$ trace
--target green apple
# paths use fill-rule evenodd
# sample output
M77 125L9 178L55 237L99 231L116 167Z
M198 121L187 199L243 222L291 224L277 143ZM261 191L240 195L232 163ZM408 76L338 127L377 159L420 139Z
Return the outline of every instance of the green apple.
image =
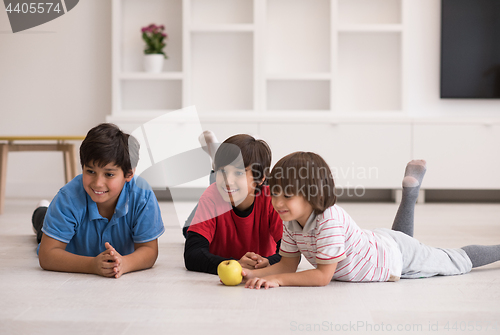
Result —
M225 260L218 265L217 272L220 279L225 285L230 286L234 286L240 284L242 280L242 268L239 262L235 260Z

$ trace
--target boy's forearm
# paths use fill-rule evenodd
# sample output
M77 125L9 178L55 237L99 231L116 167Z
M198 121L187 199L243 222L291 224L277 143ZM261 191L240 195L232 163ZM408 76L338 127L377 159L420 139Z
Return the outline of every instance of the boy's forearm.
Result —
M39 262L41 267L46 270L55 271L65 272L80 273L86 273L91 274L95 273L93 263L94 257L90 257L78 255L76 255L61 249L53 249L46 251L39 253Z
M158 253L155 249L148 246L141 246L132 253L123 257L124 262L124 266L123 273L126 273L151 268L155 263L158 257Z
M289 261L286 257L282 257L280 261L279 262L267 267L261 269L253 270L252 271L252 275L255 277L263 277L287 273L292 273L296 271L297 267L296 265L290 262ZM297 264L298 266L298 261Z
M191 271L203 272L217 275L217 268L220 263L225 260L230 259L216 255L210 253L209 248L210 245L207 239L203 236L197 233L190 231L187 236L184 253L184 260L186 268Z
M284 273L275 275L271 275L269 279L277 279L281 286L325 286L332 280L318 269L312 269L299 272L291 273Z

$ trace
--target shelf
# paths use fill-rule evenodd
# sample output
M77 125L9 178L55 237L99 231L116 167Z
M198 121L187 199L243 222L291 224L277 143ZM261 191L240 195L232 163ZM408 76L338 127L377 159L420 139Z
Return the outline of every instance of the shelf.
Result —
M330 13L330 0L267 0L265 32L266 44L266 68L269 73L331 72L330 28L331 24Z
M168 72L156 73L136 72L125 72L120 74L120 79L123 80L181 80L184 78L184 74L181 72Z
M401 35L390 32L375 34L364 32L361 33L352 33L339 35L338 43L339 47L337 80L338 86L336 106L336 110L343 112L384 111L402 111L402 68Z
M235 111L213 112L198 114L198 118L193 118L189 116L178 116L168 120L178 123L195 123L200 122L204 124L291 124L317 123L334 125L339 124L426 124L426 122L437 123L451 123L467 124L471 123L478 124L476 120L466 119L462 121L448 118L437 118L422 120L418 118L412 118L400 113L375 111L363 113L337 113L330 110L271 110L266 112L262 112L234 110ZM161 110L129 110L123 111L116 115L110 116L109 120L128 123L136 123L140 121L146 122L170 112L175 111L167 109ZM482 122L495 122L500 125L500 119L489 119ZM307 114L307 120L304 119L304 114Z
M191 78L193 99L191 104L196 105L199 113L204 113L208 111L229 110L253 110L253 85L254 81L253 72L253 33L217 32L202 34L194 34L191 38L191 51L192 57L191 62L192 74Z
M143 71L143 63L145 43L142 39L141 28L147 26L152 23L165 26L165 31L168 36L166 43L165 52L169 58L165 60L164 67L164 71L182 71L182 0L144 0L140 1L134 0L118 0L116 5L120 12L119 41L119 48L117 51L121 61L119 70L123 72L138 72Z
M191 16L192 22L197 25L200 24L244 24L253 23L254 20L253 15L253 0L189 0L191 9Z
M329 81L319 80L268 80L267 85L267 110L312 110L317 111L326 110L330 110L330 85Z
M347 33L368 32L366 33L372 32L376 33L381 32L402 32L404 27L400 24L353 24L351 25L342 25L337 28L340 33Z
M339 25L364 24L400 24L402 21L402 7L401 0L338 0Z
M403 20L403 8L406 0L130 0L113 0L113 114L124 116L135 112L143 117L195 105L200 116L221 113L227 115L216 119L218 123L257 121L255 115L282 123L281 112L293 113L297 119L309 122L312 115L351 115L355 118L365 117L371 120L378 117L404 115L403 49L405 34ZM166 52L168 56L162 72L157 74L143 72L143 42L140 35L140 28L151 23L165 24L168 36Z
M176 111L172 109L151 109L147 110L143 109L130 109L128 110L122 110L118 113L107 117L107 122L120 123L144 123L168 113Z
M190 30L195 33L210 32L252 32L255 30L255 26L252 24L208 24L204 25L196 25L192 26Z
M331 74L329 73L271 73L266 76L267 80L331 80Z
M129 110L173 110L182 108L182 80L169 80L165 81L153 80L143 80L139 81L134 79L122 80L122 109L126 111Z

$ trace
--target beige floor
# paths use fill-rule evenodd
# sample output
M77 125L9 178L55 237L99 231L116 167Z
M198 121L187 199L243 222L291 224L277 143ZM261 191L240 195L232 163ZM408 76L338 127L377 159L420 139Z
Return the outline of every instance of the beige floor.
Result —
M334 282L323 288L279 288L266 291L249 290L242 287L226 287L220 284L216 276L186 271L183 264L183 238L171 203L160 204L167 230L160 240L160 255L154 269L128 274L117 280L92 275L60 273L44 271L38 266L35 241L30 224L31 213L36 200L7 199L6 214L0 215L0 334L220 334L294 334L298 333L423 334L500 334L500 263L473 270L470 274L453 277L439 277L417 280L402 280L396 283L376 283L362 284ZM442 247L458 247L469 244L500 244L500 204L423 204L417 206L415 236L425 243ZM343 206L362 228L389 227L396 210L395 204L360 204L350 203ZM184 203L179 214L185 218L194 203Z

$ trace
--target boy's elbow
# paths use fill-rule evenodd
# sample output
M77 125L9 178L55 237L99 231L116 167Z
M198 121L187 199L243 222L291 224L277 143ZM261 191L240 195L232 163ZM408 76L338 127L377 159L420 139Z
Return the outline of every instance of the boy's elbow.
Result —
M330 280L323 280L320 284L319 286L326 286L332 281Z
M152 268L156 262L158 258L158 252L155 253L157 254L154 254L151 258L147 268Z
M188 246L186 244L183 255L184 261L185 266L187 270L192 271L199 271L196 266L196 257L193 252L193 250L192 248L188 248Z
M332 280L337 266L337 262L332 264L318 264L317 273L316 271L317 275L318 286L325 286L329 284Z
M199 262L194 255L186 255L186 253L184 256L184 260L185 266L188 271L200 272L204 272L209 273L211 272L207 269L201 266L200 266Z
M56 269L53 257L52 257L51 253L46 250L40 250L39 253L39 263L40 267L44 270L52 271Z
M184 261L186 269L190 271L196 271L195 267L194 266L194 262L192 262L191 257L185 254L184 255Z
M42 253L39 253L39 263L40 267L44 270L51 270L48 267L47 257Z
M144 263L145 265L145 269L148 269L153 267L156 262L158 258L159 254L158 248L151 248L150 254L149 255Z
M320 279L319 285L317 286L326 286L331 282L332 278L332 276L327 275L323 275Z

